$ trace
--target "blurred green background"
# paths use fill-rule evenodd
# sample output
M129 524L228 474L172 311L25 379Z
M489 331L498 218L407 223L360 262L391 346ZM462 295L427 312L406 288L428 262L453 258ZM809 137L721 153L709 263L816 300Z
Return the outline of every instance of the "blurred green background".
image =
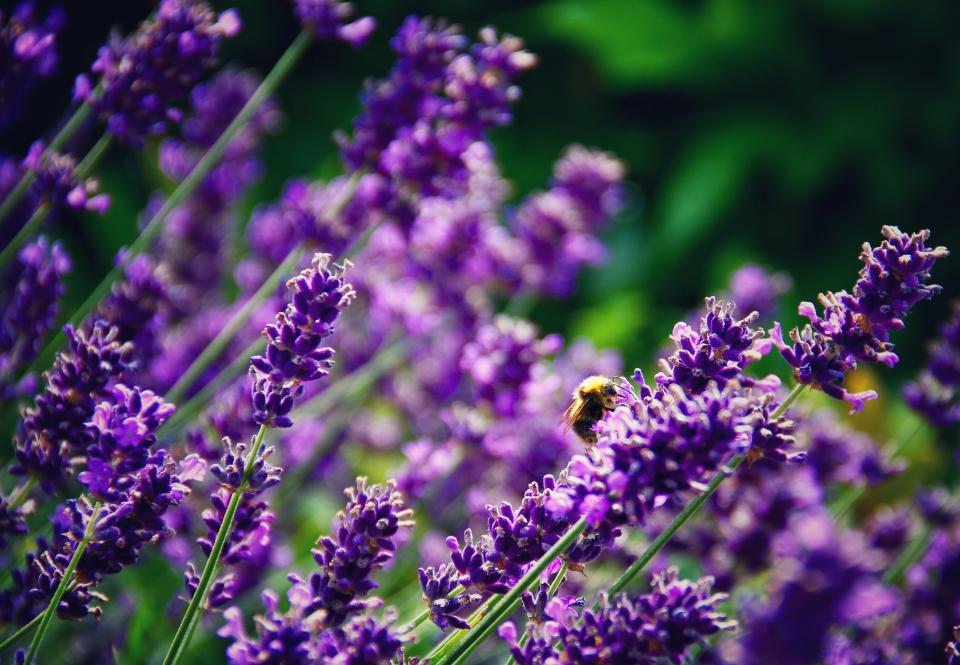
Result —
M383 76L393 61L386 41L408 13L444 16L473 32L487 23L523 37L542 64L520 81L524 91L513 126L494 133L501 167L519 196L545 185L553 162L568 143L579 142L614 152L628 164L630 203L622 217L604 233L612 257L606 265L584 273L572 302L540 302L530 313L544 330L591 337L598 345L620 348L627 368L648 364L674 323L709 294L723 290L732 271L747 260L790 273L794 280L784 318L793 324L795 304L823 290L849 288L855 279L861 242L878 243L882 224L933 229L933 241L960 250L960 52L958 3L843 0L550 0L546 2L358 0L358 11L376 16L380 25L370 45L356 52L341 45L316 45L279 92L286 125L265 147L266 175L244 206L274 200L289 177L332 177L341 169L330 132L350 125L364 78ZM67 241L76 264L65 311L72 311L108 269L116 251L135 237L138 216L151 192L167 187L155 167L155 145L140 152L113 149L100 174L115 203L106 220L89 216L62 219L53 231ZM2 136L2 148L17 155L60 120L68 107L73 77L87 68L113 25L125 33L152 10L148 1L68 0L61 68L32 98L30 113ZM854 426L888 434L899 430L894 385L913 375L925 358L924 346L960 291L960 255L938 264L934 278L945 287L945 297L917 307L907 330L895 336L902 366L855 379L891 384ZM266 72L298 31L287 2L257 0L215 1L219 9L237 5L247 25L239 38L225 46L223 62ZM126 650L134 662L169 635L162 608L145 601L132 614ZM180 580L153 556L150 564L131 568L130 589L176 589ZM326 525L333 508L309 503L301 540L307 544ZM210 639L209 654L222 653L222 646ZM918 452L929 472L935 459Z

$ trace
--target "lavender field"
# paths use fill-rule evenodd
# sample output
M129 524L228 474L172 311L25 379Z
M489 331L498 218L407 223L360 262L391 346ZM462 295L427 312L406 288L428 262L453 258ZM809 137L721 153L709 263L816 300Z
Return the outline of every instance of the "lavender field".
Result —
M0 7L0 303L0 662L21 664L650 665L690 663L764 665L960 665L960 268L957 263L960 55L948 10L791 1L758 9L746 0L551 0L530 3L150 0L81 3L16 0Z

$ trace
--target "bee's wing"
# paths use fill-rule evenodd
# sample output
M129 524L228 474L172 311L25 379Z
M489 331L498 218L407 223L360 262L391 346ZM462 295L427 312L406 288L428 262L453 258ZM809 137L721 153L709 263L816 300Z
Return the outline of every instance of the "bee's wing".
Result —
M567 432L572 426L581 416L585 407L585 400L577 399L571 403L564 413L561 419L561 423L563 424L563 433Z

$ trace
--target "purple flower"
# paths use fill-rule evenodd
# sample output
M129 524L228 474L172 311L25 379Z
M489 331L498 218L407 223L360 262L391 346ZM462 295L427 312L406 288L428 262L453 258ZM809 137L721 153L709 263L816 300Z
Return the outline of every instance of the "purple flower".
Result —
M501 416L515 415L523 397L522 391L530 380L532 367L543 358L559 350L563 340L557 335L549 335L542 339L538 338L536 327L527 321L500 315L477 331L474 341L464 347L460 366L472 378L478 397Z
M865 243L860 259L864 264L852 293L844 292L820 294L819 301L825 310L821 317L812 303L802 302L798 312L810 320L810 324L790 332L791 345L785 342L778 323L771 332L771 339L791 367L798 382L815 386L830 396L850 403L852 412L862 410L865 400L877 398L874 391L849 394L842 386L844 373L856 368L858 362L880 362L893 367L898 359L889 340L890 332L904 327L903 319L912 306L941 292L941 286L927 284L931 270L936 261L949 255L945 247L927 248L928 230L906 235L895 227L883 226L884 242L876 249Z
M109 209L110 199L107 194L99 194L99 182L94 178L88 178L82 181L78 180L76 175L77 161L72 155L53 152L45 154L45 145L38 141L33 143L23 163L24 167L34 172L36 179L31 188L31 193L36 200L48 204L55 209L65 205L76 210L86 210L104 215Z
M587 453L575 456L566 469L560 495L548 504L556 514L586 516L591 528L643 524L650 511L667 503L676 502L684 491L702 489L705 483L733 453L745 450L749 446L751 429L744 414L743 399L730 387L722 391L712 385L699 395L687 395L676 385L661 399L655 399L644 405L638 403L621 405L604 420L597 446Z
M70 472L73 457L84 455L93 438L86 424L93 415L97 404L109 395L108 385L129 371L134 346L118 339L118 330L99 319L88 329L66 328L67 348L59 353L52 369L44 375L46 383L34 406L24 409L20 430L16 438L16 464L12 471L18 474L35 474L45 492L52 493Z
M756 347L764 333L763 329L751 327L758 317L756 311L739 320L734 317L735 304L709 297L705 300L707 312L700 320L699 328L695 329L685 322L677 323L670 337L677 349L665 360L661 361L661 372L655 377L658 385L664 388L674 385L695 393L701 392L713 381L721 390L727 382L740 376L747 365L760 358L761 354Z
M337 0L293 0L296 13L304 28L320 40L339 39L353 46L361 46L377 26L375 20L369 16L350 21L353 15L353 6L348 2L341 2Z
M65 24L62 10L56 9L48 13L47 17L41 20L34 2L28 0L20 3L8 13L0 10L0 60L3 64L3 71L0 80L0 126L5 126L16 120L26 107L25 98L40 78L50 77L56 67L58 58L56 39Z
M276 315L276 321L265 328L263 334L269 340L265 355L252 357L250 373L254 380L252 395L254 407L254 420L259 424L274 427L288 427L292 424L288 415L301 391L303 383L316 380L326 375L333 362L334 349L321 346L322 341L333 333L335 324L340 314L352 301L355 295L350 284L344 282L344 274L349 264L331 266L329 254L316 253L313 258L312 267L304 270L287 283L292 295L286 309Z
M960 665L960 626L955 626L953 629L953 640L947 643L945 650L948 660L948 665Z
M336 536L321 538L312 553L320 569L305 580L293 574L288 577L294 583L288 593L290 607L284 614L278 611L279 597L272 591L263 592L264 613L257 617L255 637L248 635L243 626L243 618L238 608L232 607L223 612L227 622L217 633L233 641L227 649L227 662L237 665L252 665L265 662L302 663L324 662L362 665L386 662L399 652L402 640L391 627L394 618L388 614L386 623L375 621L365 612L380 602L367 596L377 585L369 577L390 560L396 547L394 540L400 529L413 525L408 519L412 513L403 506L402 500L391 484L368 486L364 478L359 478L355 487L345 490L349 500L344 510L338 513Z
M525 645L518 644L516 627L510 622L501 626L499 633L520 665L549 665L553 663L576 663L586 665L617 662L650 665L661 662L678 663L687 662L688 653L694 646L706 644L706 639L722 631L735 629L737 623L729 620L717 610L726 598L725 594L711 594L712 578L703 578L695 583L680 579L676 567L653 576L651 591L632 598L624 594L611 600L604 597L599 611L585 611L579 624L570 601L558 598L550 599L545 608L546 620L529 623L527 627L531 638Z
M451 592L458 586L460 577L458 572L453 563L449 563L436 567L419 568L418 574L424 602L429 605L431 621L443 630L449 627L466 630L470 628L470 624L463 618L456 615L467 606L479 602L482 596L476 593L462 592L450 598Z
M605 250L594 235L621 209L623 202L622 182L624 175L624 165L607 153L589 150L579 146L571 146L555 165L552 187L548 191L530 195L519 208L511 223L521 250L510 270L516 273L515 280L526 289L558 296L566 295L573 289L579 269L584 265L598 264L605 256Z
M395 539L401 528L412 526L412 512L405 507L401 496L392 484L367 486L365 478L358 478L356 486L345 491L348 501L345 509L338 513L336 533L331 537L321 537L312 553L320 571L312 574L306 584L312 597L304 610L306 616L322 609L324 626L329 628L341 626L348 618L361 612L371 605L365 599L377 585L369 577L392 559L396 546Z
M776 315L779 297L789 291L792 285L792 279L785 273L769 273L760 266L753 264L745 264L734 272L730 279L729 288L729 297L744 312L758 312L760 322L769 322Z
M957 390L960 385L960 303L954 303L952 316L940 327L940 337L930 344L928 362L916 381L906 385L903 390L904 398L909 406L937 427L946 428L960 421L960 401Z
M220 40L224 37L232 37L240 31L240 19L235 10L228 10L217 16L205 2L190 0L162 0L154 17L144 22L134 34L124 40L115 34L100 50L91 71L100 78L98 88L85 74L77 78L74 97L91 105L107 125L108 131L125 143L140 146L146 137L164 132L169 122L179 122L182 113L172 105L186 97L215 59Z
M0 496L0 552L5 551L7 544L7 538L20 536L29 532L25 519L25 511L18 507L11 507L8 497Z
M174 413L174 406L148 390L117 384L111 389L108 399L97 405L87 426L93 442L87 447L87 468L78 475L78 479L87 489L89 495L101 501L118 501L133 481L132 475L152 462L156 463L163 454L150 451L156 441L156 431Z
M104 503L93 525L91 540L81 556L74 574L75 583L66 593L58 608L58 615L65 619L80 619L90 614L99 615L100 609L90 603L107 599L94 589L107 576L117 574L125 567L136 563L145 547L169 537L171 533L163 518L167 510L180 504L189 492L178 475L177 466L171 458L161 452L156 460L132 474L124 492L116 500ZM59 507L53 518L53 545L40 538L36 552L27 555L27 565L13 574L13 588L3 592L0 602L3 617L24 624L46 606L93 517L94 507L85 497L78 500L69 500Z
M273 98L268 98L232 139L219 163L190 196L170 214L157 243L157 254L168 265L180 292L176 301L183 315L203 310L204 301L209 301L228 269L225 264L227 244L234 206L262 176L263 167L257 153L263 138L275 131L282 117ZM228 69L219 73L208 82L197 85L190 95L190 113L182 123L181 138L164 140L160 145L158 158L160 169L173 181L182 181L238 114L260 84L260 79L251 72ZM148 214L162 205L163 195L156 194L148 208Z
M63 277L71 268L71 262L58 241L52 244L41 235L37 240L24 246L18 253L17 262L10 274L10 287L4 298L3 312L0 316L0 384L4 398L12 400L16 397L16 386L11 383L17 375L40 351L45 337L54 325L64 291Z
M98 304L96 316L107 321L117 328L118 339L131 342L135 349L137 359L142 363L157 355L157 340L168 314L171 303L171 292L168 275L164 266L155 264L148 256L142 254L135 257L123 266L123 278L114 283L109 294ZM123 257L119 254L117 262Z
M219 463L211 466L210 471L226 489L236 491L240 489L246 473L246 459L249 446L245 443L241 442L235 444L226 436L223 440L224 452ZM279 483L282 470L270 464L265 460L274 453L274 447L270 446L261 450L253 462L247 478L246 490L256 494L272 487Z

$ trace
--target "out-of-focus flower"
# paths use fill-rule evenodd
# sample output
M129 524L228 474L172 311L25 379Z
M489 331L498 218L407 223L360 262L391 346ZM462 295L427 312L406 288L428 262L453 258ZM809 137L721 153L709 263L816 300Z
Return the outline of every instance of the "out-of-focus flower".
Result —
M162 0L154 16L143 23L134 34L124 40L115 34L100 50L91 71L100 78L96 85L87 75L78 76L75 87L75 98L91 105L106 124L109 132L125 143L141 145L146 137L164 132L169 122L179 122L183 114L173 105L186 97L215 60L220 40L238 34L240 27L240 18L235 10L227 10L217 16L207 3L197 0Z
M317 38L323 40L336 38L353 46L359 46L364 43L376 27L376 22L373 17L367 16L351 21L354 11L352 3L336 0L293 0L295 11L304 28Z
M792 280L785 272L769 273L760 266L753 264L745 264L734 272L730 279L729 288L729 299L736 303L741 312L757 312L760 322L770 322L778 311L778 299L791 288Z
M64 291L63 278L72 266L70 260L59 242L51 243L41 235L36 241L27 244L19 251L16 264L10 272L9 284L3 299L3 312L0 316L0 393L4 400L13 400L19 396L18 386L14 382L18 374L39 352L46 336L53 328Z
M56 40L64 25L63 10L55 9L42 19L38 13L35 2L28 0L18 4L10 10L0 12L0 60L3 64L3 71L0 75L0 128L16 120L25 108L25 98L40 78L49 77L56 68L58 57Z
M72 155L55 152L45 154L45 145L38 141L33 143L23 163L24 167L34 172L36 178L31 187L31 193L36 201L46 203L55 209L65 205L76 210L85 210L104 215L110 207L110 197L106 194L99 194L99 181L94 178L78 179L76 174L77 162Z
M906 403L936 427L947 427L960 422L960 399L957 394L960 383L960 303L954 303L952 316L940 328L940 337L930 344L928 361L916 381L908 384L904 388L903 393Z

